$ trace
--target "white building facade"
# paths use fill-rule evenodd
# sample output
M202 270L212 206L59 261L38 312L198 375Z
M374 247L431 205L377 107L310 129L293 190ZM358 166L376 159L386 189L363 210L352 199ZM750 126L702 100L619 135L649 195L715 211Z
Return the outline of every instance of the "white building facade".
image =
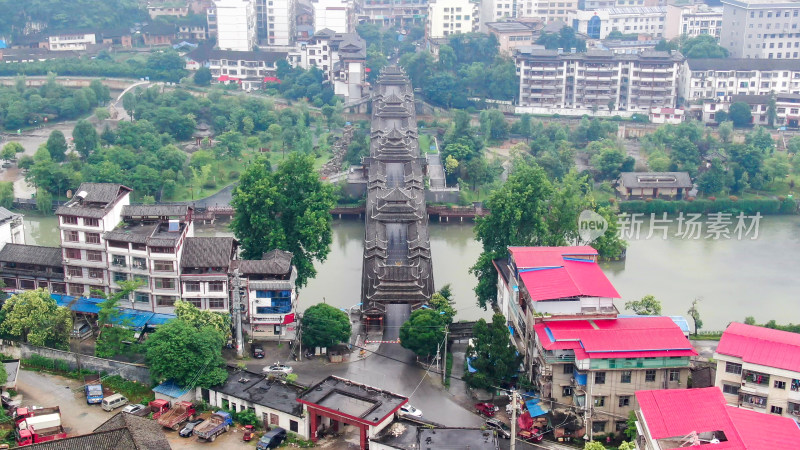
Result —
M0 207L0 250L6 243L21 244L25 244L25 238L23 216L20 214L13 213L5 208Z
M96 44L96 37L95 33L74 32L74 33L63 32L48 37L49 49L53 51L73 51L77 50L81 51L86 50L88 45Z
M426 24L426 35L430 38L442 38L450 35L457 34L468 33L478 31L477 5L468 0L435 0L428 4L428 20Z
M215 0L215 26L217 34L217 45L221 50L244 51L251 51L257 45L256 32L256 26L255 3L250 0Z
M666 22L664 32L664 37L669 40L685 35L690 38L705 35L713 36L718 42L721 34L723 9L720 7L710 7L704 4L682 5L673 5L667 5Z
M297 9L296 0L256 0L257 22L259 40L266 45L288 46L293 44L295 40L296 30L296 11Z
M353 2L346 0L314 0L311 5L314 13L314 30L329 29L338 33L347 33L353 31Z
M593 39L604 39L613 31L618 31L624 34L635 34L646 35L656 38L664 38L664 32L666 16L666 8L661 6L651 7L617 7L592 11L575 11L570 14L567 23L572 24L578 33L583 33Z
M800 59L800 0L722 0L723 6L722 27L720 45L728 49L732 58L785 59Z
M681 90L680 95L686 102L695 104L702 100L729 102L734 95L767 95L771 93L782 94L800 94L800 60L785 60L765 61L743 58L726 58L724 59L686 59L681 68L680 82Z

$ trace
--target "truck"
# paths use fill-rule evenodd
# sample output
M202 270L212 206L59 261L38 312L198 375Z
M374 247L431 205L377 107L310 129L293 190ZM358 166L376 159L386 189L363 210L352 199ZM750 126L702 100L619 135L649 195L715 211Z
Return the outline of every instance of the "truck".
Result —
M99 374L92 374L84 377L84 387L87 404L101 404L104 397L103 387L101 383L101 379Z
M67 435L62 425L60 411L47 414L38 414L39 410L31 410L37 412L37 415L29 415L16 422L15 434L16 440L18 446L23 446L65 438Z
M215 441L216 437L221 434L228 431L233 422L230 414L224 411L218 411L213 413L209 419L197 426L194 430L195 435L203 439L211 442Z
M186 401L182 401L176 403L171 409L160 415L157 420L159 424L166 428L169 428L173 430L177 430L180 428L181 424L193 417L196 411L194 405L190 402Z
M38 416L48 415L53 414L58 414L60 418L60 408L57 406L53 407L43 408L33 406L29 408L27 407L21 407L17 408L13 411L12 416L15 422L15 426L17 426L26 419L31 417Z
M148 403L149 411L154 415L152 417L155 421L170 409L170 402L166 400L162 399L156 399Z

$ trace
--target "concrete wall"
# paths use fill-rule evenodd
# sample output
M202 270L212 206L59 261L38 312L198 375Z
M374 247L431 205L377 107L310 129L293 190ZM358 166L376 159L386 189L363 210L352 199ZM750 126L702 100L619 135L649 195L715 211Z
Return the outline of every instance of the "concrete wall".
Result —
M27 344L2 341L0 352L13 358L28 359L33 355L37 355L47 358L64 361L68 364L71 370L77 370L80 364L80 369L104 372L113 375L118 375L125 379L139 382L148 385L152 382L149 370L145 365L133 364L78 354L71 352L47 348L38 347Z
M431 203L458 203L460 199L460 193L458 188L446 188L443 190L435 190L427 189L425 192L425 198L426 202Z
M113 90L123 90L138 80L130 79L112 79L92 77L59 77L55 80L60 85L73 88L88 87L92 81L99 79L101 83ZM47 83L47 76L27 76L23 78L27 87L39 87ZM0 77L0 85L9 86L14 86L18 77Z

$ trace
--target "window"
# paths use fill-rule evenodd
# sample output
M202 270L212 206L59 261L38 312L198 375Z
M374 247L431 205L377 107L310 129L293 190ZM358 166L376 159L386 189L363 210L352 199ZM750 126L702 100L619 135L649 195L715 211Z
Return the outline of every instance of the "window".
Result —
M198 308L198 309L202 307L202 299L196 298L192 298L188 299L185 299L183 300L189 303Z
M741 400L742 404L759 408L766 408L767 398L765 397L749 394L741 394Z
M620 407L625 407L630 406L630 396L619 396L619 400L618 405Z
M80 260L81 258L81 251L78 249L67 248L65 251L66 258L71 259Z
M565 364L563 367L563 374L571 374L574 372L574 368L573 364Z
M621 374L621 383L631 383L632 373L631 371L622 371Z
M113 266L122 267L126 267L127 265L126 261L126 257L122 255L112 255L112 264Z
M67 267L67 274L72 277L81 277L82 275L82 268L78 267L71 266Z
M83 218L83 222L84 226L91 227L98 227L99 225L99 220L96 218L85 218L87 217Z
M170 278L155 278L154 283L156 289L163 289L170 290L175 288L175 280Z
M141 258L133 257L131 261L131 265L133 269L142 270L147 270L147 264L145 259Z
M563 388L562 386L562 397L570 397L572 396L574 392L572 387L568 386L564 386Z
M198 281L188 281L184 283L185 291L187 292L200 292L200 282Z
M154 270L157 271L173 271L173 262L171 261L154 261Z
M127 249L129 248L128 243L119 241L108 241L108 243L109 247Z
M605 421L593 421L592 424L592 431L595 433L601 433L605 432L607 422Z
M299 429L298 422L293 420L290 420L290 431L296 433L297 433Z
M83 285L70 285L70 286L69 290L71 295L76 296L82 296L84 293L84 289Z
M88 274L89 278L99 279L103 277L103 271L98 269L89 269Z
M118 283L123 281L127 281L129 276L125 273L119 272L113 272L113 277L114 281Z
M146 244L132 243L132 250L142 251L146 251L147 249L147 248Z
M35 283L33 280L21 279L20 282L20 288L26 290L31 290L36 288Z
M786 382L782 381L775 380L774 382L774 386L775 388L784 390L786 387Z
M605 401L606 397L604 396L597 396L595 397L594 398L594 406L597 407L602 407L605 405Z
M771 406L770 412L776 414L781 415L783 412L783 408L781 407L775 406Z
M605 384L606 373L604 372L596 372L595 375L594 380L595 384Z
M158 295L160 296L156 296L156 300L157 306L174 306L175 301L175 297L173 296L164 296Z
M97 233L85 233L85 235L86 243L95 244L100 244L100 235Z
M725 371L728 373L739 374L739 376L742 372L742 365L740 364L730 362L726 362L726 366Z
M142 286L147 287L149 284L149 277L147 276L139 275L135 275L134 274L133 279L140 282Z
M655 382L656 376L656 370L646 370L645 375L645 382Z
M68 242L78 242L79 240L79 233L76 231L65 231L64 234L64 240Z
M69 216L63 216L62 218L62 222L63 224L76 225L78 224L78 219L77 217Z
M212 292L223 292L224 290L224 282L220 281L211 281L213 282L209 282L209 291Z
M98 251L95 251L87 250L86 255L87 255L87 259L88 261L97 262L102 262L103 260L102 256L102 252Z
M211 309L224 309L225 307L225 299L209 299L208 301L210 310Z
M134 295L134 300L135 302L144 303L149 303L150 299L149 294L140 292L136 292Z
M670 369L668 372L668 380L671 382L680 382L680 370L678 369Z

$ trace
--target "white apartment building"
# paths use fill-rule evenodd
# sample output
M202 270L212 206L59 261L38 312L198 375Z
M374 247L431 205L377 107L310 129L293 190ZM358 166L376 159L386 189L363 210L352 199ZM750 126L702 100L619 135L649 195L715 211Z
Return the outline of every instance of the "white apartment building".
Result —
M667 0L581 0L582 6L580 9L585 10L590 10L605 9L614 7L637 6L667 6Z
M790 417L800 421L800 365L796 357L800 350L800 334L737 323L732 323L724 332L714 356L717 366L715 385L722 390L727 404L760 412Z
M502 21L511 18L517 17L517 4L516 0L483 0L479 2L479 32L487 32L486 23Z
M359 99L368 94L368 88L366 80L366 42L355 33L335 33L327 28L318 31L301 50L299 66L305 69L316 67L322 71L324 82L332 84L335 94L343 97L345 102Z
M238 83L243 90L256 90L261 88L265 77L276 77L277 61L287 60L288 52L256 51L231 51L212 49L202 46L185 55L187 65L199 67L204 66L209 68L216 83Z
M701 100L713 100L721 102L729 102L732 95L768 95L772 92L779 94L800 94L800 60L788 60L760 61L752 59L732 58L723 59L688 59L682 64L680 82L681 89L680 96L688 103L697 103Z
M689 37L694 37L702 35L709 35L715 37L718 42L721 33L723 9L722 7L710 7L704 4L682 5L671 4L667 6L666 19L664 33L664 37L669 40L685 35Z
M353 2L349 0L313 0L311 4L314 16L314 30L329 29L337 33L347 33L353 31Z
M469 0L433 0L428 6L428 19L426 25L426 34L428 38L440 38L455 34L469 33L478 31L477 15L478 11L477 5Z
M92 45L96 44L96 35L92 32L61 32L61 33L48 36L48 43L50 51L81 51L86 50L88 45Z
M14 213L0 206L0 248L8 243L19 244L25 244L25 238L23 216L20 214Z
M617 7L592 11L575 11L570 14L567 23L572 24L578 33L583 33L593 39L604 39L613 31L618 31L625 34L633 34L648 35L654 38L664 38L666 14L666 8L661 6L651 7Z
M520 93L516 113L522 113L578 115L589 114L630 116L634 113L649 114L652 108L663 107L675 107L678 96L678 77L683 58L680 54L670 54L666 52L645 51L635 55L617 54L606 51L590 50L584 53L566 53L553 50L541 50L520 48L513 54L520 78Z
M563 0L559 1L547 0L519 0L516 4L516 13L515 17L529 17L540 18L543 22L548 23L559 20L568 23L569 15L579 9L579 2L576 0Z
M800 121L800 94L783 93L771 95L732 95L729 100L717 102L706 102L701 105L692 105L692 112L705 123L712 123L717 121L716 115L721 111L728 112L732 104L739 102L746 103L750 108L752 115L752 125L770 126L768 111L771 100L775 100L776 115L773 125L778 127L785 126L796 130Z
M722 27L720 45L729 50L731 58L792 59L798 59L800 50L800 0L722 0L723 6Z
M296 13L297 9L296 0L256 0L256 5L257 23L259 40L268 45L286 46L294 44L296 31Z
M89 296L91 288L108 293L109 281L109 263L104 234L114 229L120 221L122 209L130 203L131 189L122 185L106 183L82 183L70 201L56 210L58 221L65 276L68 294L76 296Z
M215 27L217 34L217 45L221 50L244 51L252 51L257 42L256 35L256 18L254 0L215 0ZM212 29L211 22L208 29Z
M391 1L381 0L361 0L357 15L358 23L371 23L389 27L394 26L404 26L423 23L427 16L428 0L395 0ZM315 31L319 31L318 27Z
M233 237L187 237L180 262L181 298L199 308L215 311L230 311L230 291L228 272L231 261L236 260L237 242Z

